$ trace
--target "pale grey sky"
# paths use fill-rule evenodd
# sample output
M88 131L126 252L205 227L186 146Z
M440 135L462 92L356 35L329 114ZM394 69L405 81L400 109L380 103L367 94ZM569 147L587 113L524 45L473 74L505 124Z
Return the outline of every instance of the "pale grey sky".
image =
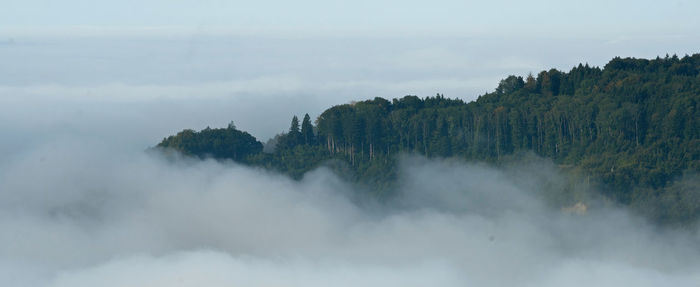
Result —
M614 56L650 58L674 53L680 55L696 53L700 43L699 1L292 1L174 1L0 0L0 129L11 135L0 141L0 148L10 150L49 138L71 135L92 136L140 149L182 129L224 126L231 120L263 141L287 128L292 115L310 114L313 118L332 105L376 97L395 98L410 94L426 97L440 93L470 101L495 88L500 78L555 68L566 71L581 62L601 67Z
M419 32L427 34L452 34L467 35L482 34L558 36L631 36L696 35L700 22L696 16L700 9L700 2L685 0L657 1L651 0L636 0L608 1L604 0L574 1L541 0L527 1L507 1L501 0L479 1L371 1L367 0L341 1L318 0L294 1L155 0L149 1L130 0L112 1L70 0L3 0L4 4L0 12L0 25L5 27L28 28L87 26L104 26L120 28L174 27L193 28L221 27L234 30L292 30L307 33L335 34L349 31L364 32Z

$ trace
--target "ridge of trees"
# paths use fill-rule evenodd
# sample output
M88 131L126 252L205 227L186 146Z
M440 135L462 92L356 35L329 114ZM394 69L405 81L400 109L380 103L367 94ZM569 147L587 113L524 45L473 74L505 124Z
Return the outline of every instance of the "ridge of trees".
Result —
M457 157L469 160L498 162L524 152L531 152L551 159L562 167L571 167L587 178L587 184L606 190L606 195L620 203L636 205L650 201L668 202L654 217L660 221L688 220L700 217L700 202L687 203L681 194L699 194L698 186L684 184L680 191L673 183L685 173L696 174L700 171L700 54L680 58L675 56L654 59L614 58L602 68L580 64L566 73L553 69L524 77L510 76L502 80L494 92L488 93L469 103L439 95L423 98L408 96L390 101L380 98L334 106L324 111L313 124L306 114L300 128L298 118L294 115L288 132L278 136L274 153L263 153L261 144L245 132L228 131L231 135L227 138L213 130L204 130L198 133L186 130L161 142L158 146L169 147L194 155L210 155L274 169L298 178L305 172L331 160L345 162L357 180L368 180L378 185L384 184L393 178L395 155L414 152L428 157ZM230 147L222 147L227 139ZM683 211L673 210L682 205Z
M163 139L156 147L159 148L168 148L180 152L185 155L201 157L211 157L221 159L229 159L240 162L246 162L247 158L255 154L261 153L264 145L247 132L238 130L232 122L226 128L222 128L212 129L208 127L198 132L190 129L186 129L174 135Z

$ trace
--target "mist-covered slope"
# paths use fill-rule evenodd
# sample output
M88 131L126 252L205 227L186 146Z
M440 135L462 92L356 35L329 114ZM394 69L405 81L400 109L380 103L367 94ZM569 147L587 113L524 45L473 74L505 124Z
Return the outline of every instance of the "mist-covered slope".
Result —
M254 286L486 286L696 286L700 279L700 239L696 230L658 229L623 208L589 203L586 210L566 211L547 203L545 191L557 191L567 179L549 160L536 160L505 166L418 157L403 157L397 161L397 193L391 202L361 201L355 196L363 191L326 168L317 168L298 180L261 169L224 161L183 158L175 161L158 153L128 152L109 145L79 141L57 141L32 150L13 162L0 162L0 283L4 286L72 287L91 286Z
M220 157L217 149L194 151L192 142L218 143L210 146L237 145L232 141L222 143L220 138L210 137L208 129L185 138L182 134L167 139L157 145L195 155L210 155L277 170L298 178L311 169L333 160L337 170L343 170L356 180L377 187L381 192L395 180L396 156L408 153L434 157L456 157L468 160L502 163L529 153L548 158L576 176L570 187L601 191L610 199L637 207L656 220L669 223L692 222L700 216L700 199L697 174L700 169L700 75L700 53L692 56L647 59L615 58L602 68L579 65L568 72L549 70L525 77L510 76L502 80L494 92L486 94L469 103L438 96L423 98L408 96L390 101L381 98L335 106L324 111L313 124L307 115L301 123L294 117L289 132L278 136L268 143L277 147L272 154L251 150L246 158ZM239 131L229 128L231 134Z

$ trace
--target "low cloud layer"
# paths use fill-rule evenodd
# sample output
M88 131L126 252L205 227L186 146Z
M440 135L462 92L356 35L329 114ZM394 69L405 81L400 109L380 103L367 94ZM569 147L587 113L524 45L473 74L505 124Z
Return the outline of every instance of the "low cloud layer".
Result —
M325 169L314 170L298 182L272 172L226 163L185 159L171 161L154 154L125 151L99 143L66 140L47 143L0 164L0 282L8 286L428 286L670 286L697 286L700 281L700 237L693 231L659 230L621 209L603 206L591 208L585 215L568 214L542 200L542 191L554 187L560 178L553 166L544 162L498 169L487 165L407 157L403 160L397 198L383 204L354 200L357 189Z

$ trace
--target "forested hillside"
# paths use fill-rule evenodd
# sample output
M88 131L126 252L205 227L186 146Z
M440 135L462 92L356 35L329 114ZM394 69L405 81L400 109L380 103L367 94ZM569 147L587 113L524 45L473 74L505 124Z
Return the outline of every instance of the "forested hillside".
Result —
M231 159L235 161L243 162L250 156L262 152L263 145L252 136L246 132L237 130L232 122L227 128L212 129L208 127L198 132L189 129L181 131L177 135L164 138L158 147L168 147L176 150L186 155L202 157L210 157L224 159Z
M561 167L575 172L610 198L621 203L653 208L653 218L662 221L687 221L700 217L700 191L696 184L672 184L682 176L694 179L700 168L700 113L697 108L700 97L700 53L692 56L647 59L615 58L602 68L579 65L568 72L562 72L554 69L525 77L510 76L502 80L494 92L486 94L469 103L439 95L425 98L409 96L389 101L381 98L335 106L324 111L313 124L307 114L302 123L294 116L289 132L275 137L276 147L272 153L261 153L262 145L237 138L246 134L229 127L230 137L207 130L197 133L187 131L164 140L157 146L173 148L192 155L209 155L274 169L299 177L305 172L331 159L340 160L356 180L383 186L392 180L396 154L415 153L431 157L459 157L467 160L497 162L529 152L551 159ZM650 207L649 202L661 203Z

